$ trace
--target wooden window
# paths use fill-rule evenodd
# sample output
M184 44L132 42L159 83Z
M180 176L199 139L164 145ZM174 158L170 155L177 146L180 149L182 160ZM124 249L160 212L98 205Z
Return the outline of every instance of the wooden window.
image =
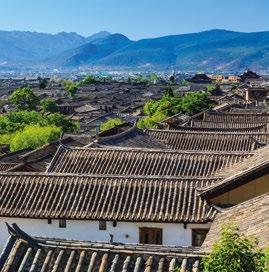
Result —
M197 247L203 246L202 245L203 243L209 230L210 229L193 229L192 232L192 246Z
M107 226L106 221L99 221L99 230L106 230L107 228Z
M162 229L156 228L140 228L139 231L139 239L141 244L151 244L162 245Z
M64 219L60 219L59 222L59 228L66 228L66 220Z

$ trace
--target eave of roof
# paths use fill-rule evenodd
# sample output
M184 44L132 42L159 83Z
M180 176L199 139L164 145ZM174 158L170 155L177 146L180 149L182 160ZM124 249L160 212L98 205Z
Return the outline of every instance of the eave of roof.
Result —
M157 178L116 176L89 176L83 175L32 173L2 173L0 176L0 215L4 217L15 217L43 219L51 218L56 219L81 220L113 220L131 222L154 222L187 223L206 223L212 221L216 214L216 210L210 206L197 195L196 188L212 185L217 180L204 178L196 179Z
M199 190L199 195L204 198L212 198L223 194L224 193L239 187L252 181L269 173L269 156L268 158L269 145L256 151L253 156L242 161L228 168L216 173L215 177L220 176L225 177L219 182L214 185L203 190Z
M167 246L155 245L139 245L131 244L95 242L58 239L33 237L21 230L15 223L11 226L7 225L10 237L0 257L0 269L4 271L8 270L17 271L22 267L28 267L31 271L37 268L42 270L73 271L115 271L122 272L131 271L158 272L173 271L179 266L183 272L190 269L193 271L198 271L200 266L199 261L206 254L196 248L188 248ZM28 259L29 255L34 257Z

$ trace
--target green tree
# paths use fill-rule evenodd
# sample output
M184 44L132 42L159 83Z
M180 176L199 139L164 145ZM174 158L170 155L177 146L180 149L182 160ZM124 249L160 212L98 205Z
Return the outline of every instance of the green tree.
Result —
M152 128L156 127L158 122L161 122L169 117L179 113L184 113L189 115L193 115L202 111L210 108L211 104L207 93L197 92L199 93L191 93L186 95L182 98L174 96L173 89L169 86L164 94L161 99L155 101L151 100L145 103L143 108L143 112L146 116L138 121L137 126L142 129L148 128Z
M171 86L169 86L166 88L165 95L170 97L174 97L174 93L173 90Z
M1 115L0 118L0 134L11 133L13 133L24 128L26 125L33 124L41 124L45 122L44 118L42 116L39 112L33 111L17 111L15 112L11 112L5 115Z
M257 246L257 242L255 239L249 238L243 235L240 235L239 231L237 227L233 225L227 226L227 225L222 228L221 235L220 239L214 244L210 255L202 260L205 272L258 272L262 271L261 265L262 263L261 258L262 254Z
M169 84L174 84L175 82L175 76L173 75L172 74L169 78Z
M124 123L124 121L122 119L118 118L112 118L114 119L109 119L106 121L102 123L101 124L100 128L101 132L111 129Z
M193 115L205 110L209 109L211 106L211 104L209 98L208 93L198 92L194 92L196 93L190 93L185 95L182 99L181 105L182 109L182 112L187 114L189 115Z
M26 126L31 125L38 125L42 127L45 126L50 126L52 125L61 128L62 131L70 133L75 132L78 128L78 124L69 119L63 115L59 113L52 113L44 117L41 113L34 111L18 111L16 112L12 112L5 115L0 115L0 134L8 134L23 130Z
M11 95L9 99L13 106L18 110L35 110L39 104L39 98L33 91L30 87L26 87L24 88L20 88L14 91Z
M143 108L143 110L144 114L148 116L152 116L157 110L159 105L160 104L155 101L151 100L150 100L146 102Z
M10 143L10 147L11 151L15 151L20 150L31 147L32 148L36 148L48 143L52 142L56 140L60 137L61 129L54 126L50 126L42 127L35 125L31 125L26 127L21 131L16 133L14 137L12 139Z
M71 84L67 86L66 89L66 90L68 94L71 98L74 97L78 89L77 85L75 84Z
M47 98L42 100L41 99L40 104L41 108L43 112L48 112L53 113L57 111L57 106L55 100L50 98Z
M137 127L143 130L146 129L150 129L157 128L157 124L162 121L166 119L168 117L165 113L160 111L155 113L151 116L148 116L138 120L137 125Z
M86 85L93 84L97 83L97 81L95 77L91 76L88 76L86 77L82 80L80 81L79 85L81 86Z
M63 80L61 84L64 86L67 93L70 98L73 98L77 92L78 88L80 84L81 83L76 83L71 80Z
M150 79L151 83L155 84L158 80L160 78L156 75L158 74L153 73L152 75L151 73Z
M207 87L207 91L210 93L212 93L216 90L216 86L214 85L210 85Z
M38 82L39 88L40 89L45 89L47 87L48 83L47 79L43 78L44 79L40 78L39 79L39 84Z
M51 113L53 114L49 114L46 118L46 124L49 125L55 126L61 128L63 132L68 133L72 133L76 131L79 127L79 125L71 120L67 118L63 115L59 113Z

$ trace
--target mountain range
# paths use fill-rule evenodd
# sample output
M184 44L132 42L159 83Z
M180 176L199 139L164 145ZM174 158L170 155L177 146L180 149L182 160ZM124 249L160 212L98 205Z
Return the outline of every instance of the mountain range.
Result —
M145 39L133 41L121 34L114 34L104 31L95 34L89 37L84 37L75 33L68 33L64 32L53 35L49 34L33 32L13 31L0 31L0 68L13 67L27 67L68 68L91 67L114 68L156 68L160 69L171 68L176 68L183 71L195 71L199 70L208 71L216 70L223 71L236 71L245 69L247 67L259 71L269 70L269 32L262 32L246 33L223 30L212 30L196 33L166 36L158 38Z

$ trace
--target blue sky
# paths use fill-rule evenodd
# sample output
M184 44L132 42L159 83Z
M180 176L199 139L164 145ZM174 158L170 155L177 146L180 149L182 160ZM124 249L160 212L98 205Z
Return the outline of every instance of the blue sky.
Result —
M138 39L148 37L155 37L172 34L177 34L193 32L218 28L232 30L249 32L269 30L269 0L0 0L0 30L24 30L53 33L64 31L70 32L73 31L81 34L87 36L101 30L105 30L115 33L122 33L133 39Z

